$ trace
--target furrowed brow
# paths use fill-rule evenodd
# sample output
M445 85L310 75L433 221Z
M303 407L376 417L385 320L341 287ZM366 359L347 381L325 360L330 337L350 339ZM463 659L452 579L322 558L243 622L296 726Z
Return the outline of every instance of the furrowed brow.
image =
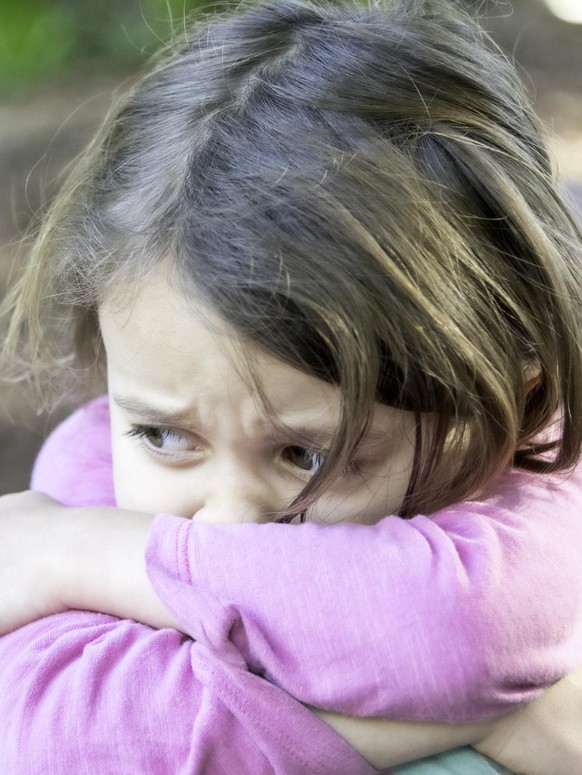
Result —
M191 426L194 420L198 419L194 410L182 411L170 411L162 410L158 407L150 404L135 396L125 396L113 393L112 399L117 406L133 415L138 416L146 422L153 425L164 425Z

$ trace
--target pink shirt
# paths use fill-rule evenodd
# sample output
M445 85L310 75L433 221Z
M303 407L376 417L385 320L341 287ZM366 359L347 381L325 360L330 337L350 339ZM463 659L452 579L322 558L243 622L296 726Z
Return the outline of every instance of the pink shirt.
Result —
M375 526L206 525L167 515L155 518L146 554L150 579L159 596L191 637L97 614L73 612L44 619L0 640L0 772L37 775L67 773L247 773L370 773L374 771L336 735L295 700L357 715L383 714L396 718L464 721L492 716L530 699L579 663L582 652L582 512L582 475L550 479L514 471L507 475L503 492L486 502L470 502L406 521L390 516ZM48 440L38 460L32 485L69 505L113 505L107 400L99 399L73 415Z

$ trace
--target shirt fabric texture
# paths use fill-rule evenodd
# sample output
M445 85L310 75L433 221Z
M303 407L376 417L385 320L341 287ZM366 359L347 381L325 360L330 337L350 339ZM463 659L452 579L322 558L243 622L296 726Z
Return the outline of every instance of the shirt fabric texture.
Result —
M155 518L147 546L148 574L157 593L188 635L95 613L71 612L43 619L0 639L0 773L19 775L81 773L170 775L235 773L291 775L308 773L369 774L375 771L337 735L300 704L306 703L353 715L461 722L494 716L531 699L578 664L582 648L582 582L578 571L582 541L582 475L548 478L512 470L499 493L482 502L465 503L410 520L387 517L376 525L206 525L168 515ZM102 397L76 412L52 434L39 455L32 486L69 505L114 506L108 404ZM403 774L490 773L502 771L468 748L393 769Z

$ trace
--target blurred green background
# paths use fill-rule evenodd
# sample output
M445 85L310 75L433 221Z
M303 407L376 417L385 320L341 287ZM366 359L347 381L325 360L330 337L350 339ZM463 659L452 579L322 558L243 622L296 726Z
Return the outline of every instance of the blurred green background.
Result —
M202 7L203 2L195 0L11 0L3 0L0 4L0 98L14 92L38 87L42 83L73 70L77 73L102 68L111 71L121 71L136 67L168 37L173 27L178 28L183 17Z
M29 244L47 206L58 189L69 164L93 136L114 100L114 96L172 36L184 31L184 19L209 6L209 0L0 0L0 299L26 259ZM27 393L18 386L5 384L0 373L0 494L26 488L34 458L43 438L71 408L66 406L50 416L37 413Z

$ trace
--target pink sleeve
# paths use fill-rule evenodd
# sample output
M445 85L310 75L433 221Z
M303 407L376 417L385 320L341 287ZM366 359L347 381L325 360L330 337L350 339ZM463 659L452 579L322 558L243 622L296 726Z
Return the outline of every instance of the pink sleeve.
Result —
M241 657L226 661L171 629L157 631L131 621L123 621L97 614L71 612L41 620L0 639L0 772L4 775L71 775L75 773L101 773L109 775L276 775L335 774L372 775L375 771L324 723L285 693L248 671Z
M484 503L471 502L446 509L428 519L422 516L406 521L390 516L375 526L259 525L209 526L170 516L158 516L151 531L147 558L151 582L162 600L191 636L217 655L242 654L250 668L301 701L356 715L387 715L396 718L462 721L496 715L528 700L579 664L582 653L582 470L568 479L551 479L515 472L508 475L501 494ZM78 415L79 438L92 440L92 424L107 425L101 410ZM59 464L59 446L49 441L38 461L37 476ZM88 480L111 477L111 468ZM72 459L69 477L77 477Z
M166 606L191 635L223 655L233 648L244 655L250 666L300 701L354 715L385 715L399 719L469 721L499 714L529 700L580 663L582 652L582 522L580 476L557 485L514 472L507 480L505 494L487 503L469 503L442 511L430 519L420 516L408 521L389 516L375 526L206 525L171 516L158 516L151 531L147 556L151 582Z
M45 442L36 461L32 474L31 489L43 492L67 506L115 506L115 498L113 489L111 443L108 399L102 396L81 407L56 428Z

